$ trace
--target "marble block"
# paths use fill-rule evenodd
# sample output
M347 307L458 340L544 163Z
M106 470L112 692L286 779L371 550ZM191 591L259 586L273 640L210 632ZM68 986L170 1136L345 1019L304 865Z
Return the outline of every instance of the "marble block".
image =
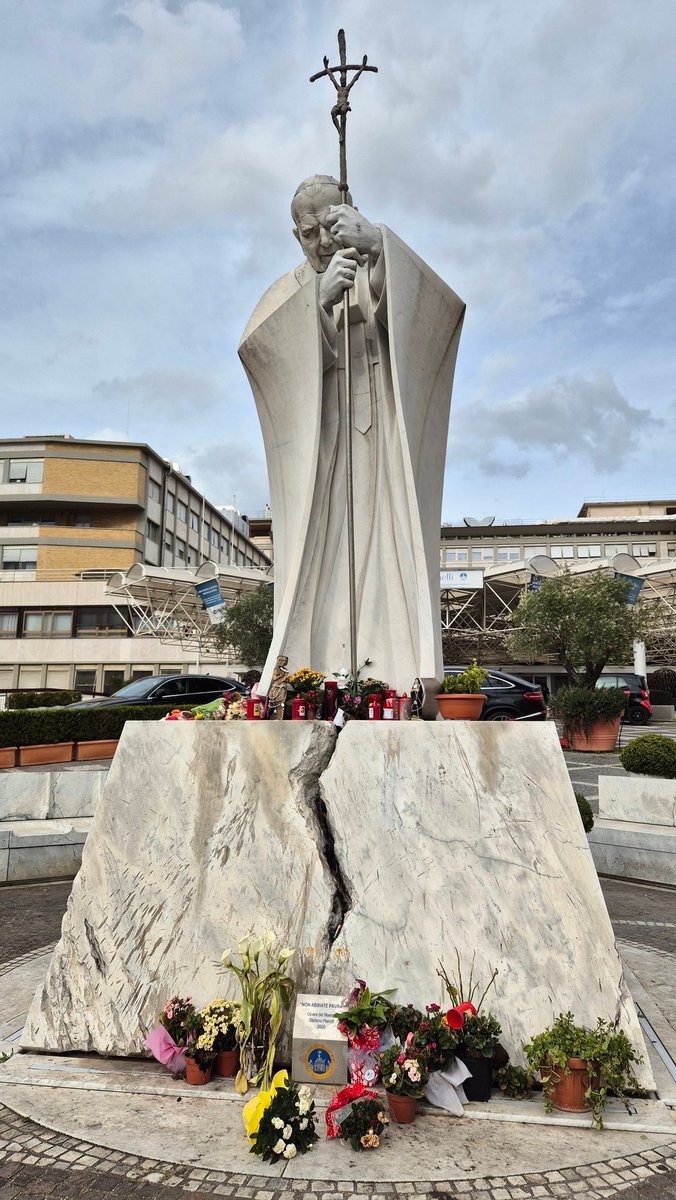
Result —
M48 976L34 998L21 1044L30 1049L136 1054L163 1001L174 992L191 993L199 1004L218 995L236 995L234 981L217 966L220 953L246 932L274 928L281 942L301 948L290 964L299 992L344 995L356 976L377 989L396 988L396 1000L420 1005L445 999L436 969L440 959L452 973L457 950L465 976L475 955L474 976L487 981L494 966L500 971L487 1003L503 1025L503 1042L518 1063L522 1043L569 1008L580 1023L594 1024L597 1016L617 1019L643 1054L642 1034L624 981L609 919L553 724L443 722L349 723L340 735L321 723L127 723L99 804ZM650 1069L642 1067L641 1085L652 1087Z
M676 826L676 780L628 773L616 776L599 776L599 817L605 820L668 826Z
M39 820L48 818L51 792L50 773L16 770L0 773L0 820Z

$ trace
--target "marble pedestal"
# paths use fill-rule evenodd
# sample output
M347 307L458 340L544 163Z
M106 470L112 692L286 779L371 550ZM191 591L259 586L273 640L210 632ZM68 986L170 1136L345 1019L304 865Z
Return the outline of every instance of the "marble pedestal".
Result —
M553 724L430 722L384 724L352 722L339 734L321 723L128 723L97 809L49 972L34 999L22 1039L22 1046L47 1051L95 1050L116 1056L141 1053L143 1037L168 996L179 991L202 1003L218 995L235 995L235 981L217 965L222 951L250 931L276 930L280 943L300 948L291 965L299 992L345 994L356 976L378 989L393 987L400 1002L444 1002L436 968L440 959L452 973L457 950L465 973L475 953L475 976L487 981L494 966L500 973L487 1003L503 1025L503 1042L517 1063L522 1042L569 1008L580 1023L594 1024L597 1016L616 1019L643 1053L642 1037L624 980L608 916ZM650 1070L643 1067L640 1082L652 1087Z

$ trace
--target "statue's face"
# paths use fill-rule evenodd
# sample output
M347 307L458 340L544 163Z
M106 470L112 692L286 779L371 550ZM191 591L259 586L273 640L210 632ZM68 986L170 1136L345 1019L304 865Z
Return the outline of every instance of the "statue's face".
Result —
M328 187L308 189L300 193L294 200L293 211L296 224L294 232L310 264L317 273L323 273L327 268L333 256L341 247L328 230L327 225L330 221L329 208L342 202L341 194L338 188Z

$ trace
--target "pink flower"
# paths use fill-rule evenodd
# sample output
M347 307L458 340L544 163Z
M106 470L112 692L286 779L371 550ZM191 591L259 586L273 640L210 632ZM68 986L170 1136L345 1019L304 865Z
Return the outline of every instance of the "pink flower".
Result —
M403 1064L405 1060L403 1054L400 1054L397 1059L398 1064Z

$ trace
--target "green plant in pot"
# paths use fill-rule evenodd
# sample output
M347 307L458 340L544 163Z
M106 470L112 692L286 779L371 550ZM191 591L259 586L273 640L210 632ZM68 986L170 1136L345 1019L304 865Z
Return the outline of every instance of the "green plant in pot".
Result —
M429 1079L429 1072L424 1054L417 1049L413 1041L414 1034L409 1034L404 1046L397 1043L389 1047L378 1056L382 1081L386 1090L391 1119L398 1123L409 1123L414 1119L417 1099L424 1095Z
M475 955L473 953L467 984L463 978L459 955L456 950L456 978L452 980L441 962L437 971L443 982L453 1006L445 1015L447 1024L455 1030L460 1040L455 1054L471 1073L471 1078L463 1082L463 1087L468 1100L487 1101L491 1095L496 1054L502 1030L498 1021L491 1013L482 1009L483 1003L498 974L497 968L493 970L488 983L480 993L481 984L474 976Z
M441 693L436 696L440 714L445 720L454 719L475 720L479 719L485 700L481 687L488 674L474 659L471 666L458 674L449 674L445 676L441 686Z
M238 1031L240 1023L240 1004L219 998L208 1003L200 1011L205 1033L211 1036L216 1054L214 1067L216 1074L227 1077L234 1076L239 1068L239 1050Z
M546 1112L558 1109L577 1112L590 1110L594 1129L603 1129L602 1114L609 1095L613 1093L629 1107L625 1096L626 1090L635 1090L639 1086L632 1066L642 1061L625 1034L610 1021L598 1018L596 1028L575 1025L572 1011L558 1016L552 1025L541 1032L523 1047L529 1069L534 1073L539 1071L545 1095Z
M618 733L620 718L626 706L626 696L623 690L618 688L589 688L582 686L559 689L549 702L553 716L562 722L564 733L572 749L598 751L605 751L614 749Z
M186 1082L193 1084L206 1084L210 1080L214 1061L216 1057L215 1036L211 1030L206 1031L201 1012L195 1012L188 1020L186 1027L188 1032L188 1042L185 1049L185 1074Z
M241 962L239 966L233 961L231 950L224 951L221 959L222 965L236 975L241 989L240 1018L238 1037L240 1052L240 1068L236 1077L235 1090L242 1095L247 1091L249 1080L267 1090L273 1073L276 1042L281 1026L283 1011L288 1008L294 989L294 981L286 974L289 961L296 951L290 947L284 947L276 953L272 952L276 938L271 930L259 938L245 937L239 941L238 952Z

